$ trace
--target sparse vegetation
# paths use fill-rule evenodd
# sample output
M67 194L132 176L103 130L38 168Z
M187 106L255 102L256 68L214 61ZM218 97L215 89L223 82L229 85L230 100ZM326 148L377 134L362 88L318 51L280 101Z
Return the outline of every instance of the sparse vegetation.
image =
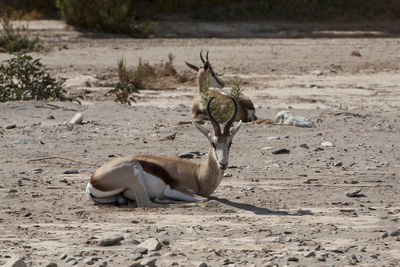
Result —
M230 101L228 105L223 104L217 98L210 103L211 112L217 121L217 122L222 123L226 122L232 114L234 109L234 104ZM217 90L208 88L208 81L201 86L201 91L202 105L206 106L210 97L217 96ZM241 80L239 77L235 76L233 81L233 85L230 92L231 96L235 99L236 103L239 103L239 98L243 91L243 89L241 86Z
M110 92L110 93L114 93L116 97L115 101L123 104L127 104L131 105L131 101L136 102L136 101L133 94L139 93L139 91L136 86L132 83L131 84L131 80L134 74L134 71L132 70L127 69L126 64L124 59L120 59L118 62L118 76L119 80L115 86Z
M66 92L63 86L65 80L53 77L50 73L46 72L45 67L40 61L39 59L34 59L30 56L25 54L20 53L15 57L0 64L0 102L22 100L65 100L66 98L64 94Z
M177 79L180 82L184 82L185 78L177 72L173 65L174 56L171 54L168 55L168 61L152 65L139 59L138 65L134 68L128 69L124 60L122 59L118 61L118 81L114 88L109 92L116 95L115 101L123 103L131 104L130 101L136 102L133 94L138 94L140 89L161 89L166 88L169 80L173 78L175 84Z
M14 27L10 22L8 15L5 12L0 19L0 48L10 53L22 52L39 51L44 48L40 44L40 39L37 37L32 37L34 38L29 37L29 32L28 28L24 27Z
M148 62L144 62L140 59L139 58L139 62L136 68L132 73L131 77L130 78L130 82L134 84L136 88L139 88L144 89L154 82L152 80L156 78L156 72L155 67L151 66Z

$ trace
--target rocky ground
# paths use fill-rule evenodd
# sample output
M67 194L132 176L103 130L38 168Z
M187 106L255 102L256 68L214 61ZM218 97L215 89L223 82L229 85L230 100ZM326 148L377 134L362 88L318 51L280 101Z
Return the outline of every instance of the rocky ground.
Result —
M28 266L87 266L153 266L342 266L349 265L372 266L396 266L400 264L400 186L398 182L400 170L399 133L400 98L399 77L400 42L397 38L366 39L354 38L338 39L132 39L116 36L81 33L58 22L48 22L39 27L31 27L50 49L46 52L32 55L41 58L52 72L67 79L66 85L70 92L86 92L82 104L63 102L10 102L0 104L0 264L13 263L20 256ZM185 60L198 64L200 49L210 49L210 59L215 71L224 73L223 79L228 82L237 74L244 80L245 93L255 102L257 117L273 119L278 111L287 109L316 123L314 129L264 124L244 124L236 136L231 150L230 165L222 182L208 202L147 209L124 206L98 206L87 200L84 191L92 172L106 161L125 155L143 153L171 156L189 152L197 156L194 160L205 160L208 142L190 123L190 102L195 90L194 83L176 84L166 90L142 90L137 104L132 106L115 103L108 93L107 75L114 74L118 58L125 57L129 65L136 65L140 58L151 63L166 61L169 52L175 55L175 68L183 73ZM70 126L65 124L78 112L82 112L85 124ZM287 149L285 154L273 154L280 149ZM0 60L8 59L10 55L2 53Z

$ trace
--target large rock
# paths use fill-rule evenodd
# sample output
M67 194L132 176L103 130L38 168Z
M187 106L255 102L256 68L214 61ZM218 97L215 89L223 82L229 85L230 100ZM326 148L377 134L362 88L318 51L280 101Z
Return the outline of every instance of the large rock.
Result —
M147 250L150 251L155 251L160 250L162 246L158 239L154 238L151 238L147 240L138 245L138 247L145 248L149 249Z
M98 242L99 245L102 246L112 246L119 245L122 243L119 241L124 240L124 237L122 236L116 235L118 236L112 236L100 239Z

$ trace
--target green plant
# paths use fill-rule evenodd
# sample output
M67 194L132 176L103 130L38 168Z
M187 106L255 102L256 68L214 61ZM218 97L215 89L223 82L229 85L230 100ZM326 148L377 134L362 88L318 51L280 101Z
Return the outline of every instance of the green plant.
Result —
M14 27L10 22L7 14L5 12L0 20L1 29L0 32L0 48L2 48L6 51L10 53L23 52L35 51L39 51L44 48L39 44L40 40L38 37L30 38L28 33L29 33L28 28L22 27Z
M18 53L17 56L8 60L3 62L0 66L0 102L22 100L65 100L64 92L66 92L63 86L65 79L57 79L45 71L45 66L40 61L40 59L34 59L29 55Z
M133 94L138 93L139 93L139 91L135 85L131 81L133 77L135 72L133 70L127 69L126 64L124 59L120 59L118 62L118 76L119 80L115 86L114 89L110 90L110 93L114 93L116 97L115 101L123 104L127 104L131 105L131 101L132 101L136 103L136 101ZM140 61L139 64L140 66Z
M235 76L233 80L233 85L231 91L231 95L237 103L239 103L239 99L244 89L241 86L242 81L241 80L238 76Z
M217 97L218 95L218 91L208 88L208 80L201 86L201 100L203 105L206 106L210 97L216 97L214 101L211 102L210 107L211 112L219 124L220 123L224 123L229 119L233 112L234 108L234 104L229 100L229 102L223 101ZM232 86L230 94L234 99L239 104L239 99L244 89L241 86L241 79L235 75L233 82L233 86Z

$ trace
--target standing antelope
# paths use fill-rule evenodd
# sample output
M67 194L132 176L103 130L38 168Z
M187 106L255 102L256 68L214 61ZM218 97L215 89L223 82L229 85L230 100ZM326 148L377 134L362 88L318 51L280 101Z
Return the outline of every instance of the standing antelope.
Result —
M178 201L195 202L208 197L218 186L228 165L229 152L233 138L241 126L241 121L229 130L237 113L237 103L232 99L234 106L234 112L226 123L222 133L220 126L211 113L210 104L215 97L211 97L207 105L207 111L214 130L213 132L193 122L195 127L208 138L210 145L207 159L203 162L194 162L174 157L166 157L150 155L136 155L123 157L106 163L94 172L86 188L86 192L89 198L98 203L126 203L126 199L135 200L138 207L153 207Z
M193 70L197 71L197 81L198 89L196 94L192 101L191 108L192 117L199 119L207 119L207 111L201 100L201 91L204 86L223 88L225 84L218 76L213 70L209 62L208 57L208 50L206 56L206 60L203 59L202 51L200 51L200 58L203 64L203 67L198 67L185 61L186 65ZM238 121L249 122L256 120L255 109L252 101L247 97L242 94L239 98L238 107L238 111L234 121ZM230 101L231 96L230 93L223 91L217 91L217 98L221 105L226 106Z

